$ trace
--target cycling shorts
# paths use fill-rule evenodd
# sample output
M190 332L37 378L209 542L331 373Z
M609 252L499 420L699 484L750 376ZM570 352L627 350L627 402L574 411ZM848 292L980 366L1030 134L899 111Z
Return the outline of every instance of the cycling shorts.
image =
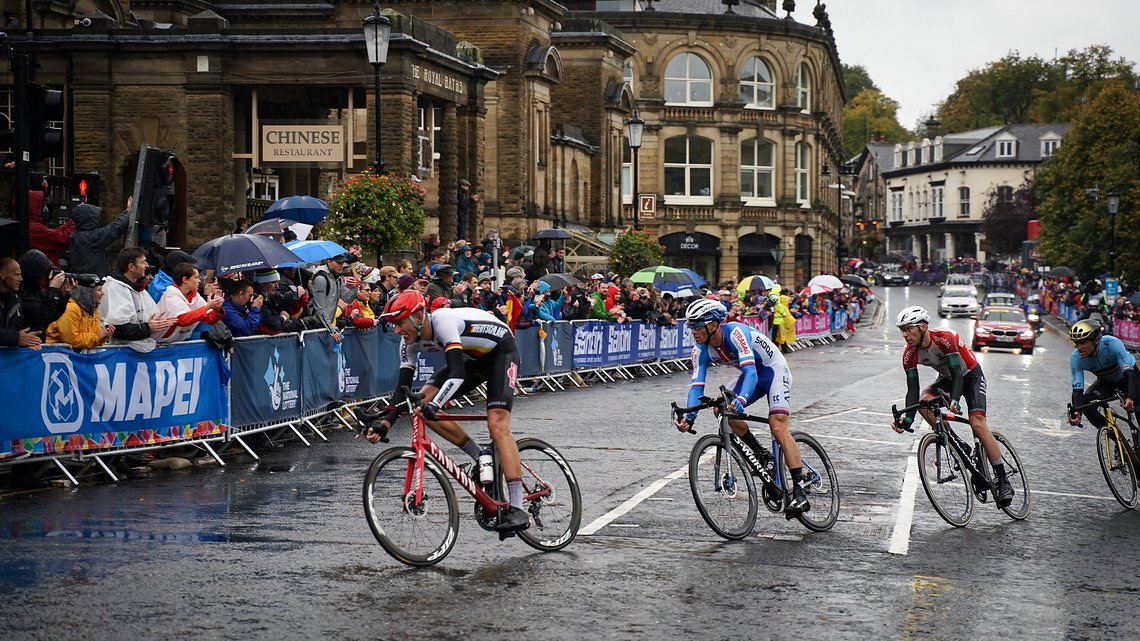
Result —
M963 378L963 394L970 416L977 415L985 416L987 404L987 382L979 365L966 373ZM952 380L940 376L933 384L924 390L923 396L937 396L936 390L941 390L949 397L952 393Z
M482 357L475 359L465 356L465 371L463 376L464 382L452 396L452 398L469 393L483 383L487 383L487 409L504 409L511 412L513 405L513 397L516 389L519 366L519 360L514 341L505 341ZM428 381L431 386L438 388L453 375L442 368Z
M744 376L738 379L734 388L734 394L746 397L746 407L766 396L768 398L769 414L790 414L790 401L792 381L792 375L786 363L775 368L767 367L758 367L758 382L753 390L742 390Z

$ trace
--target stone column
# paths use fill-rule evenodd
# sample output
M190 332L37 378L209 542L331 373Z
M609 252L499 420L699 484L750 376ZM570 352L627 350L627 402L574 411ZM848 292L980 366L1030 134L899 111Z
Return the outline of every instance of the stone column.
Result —
M944 240L946 248L946 258L951 259L956 258L955 238L953 233L947 232L944 235Z
M456 240L457 226L457 193L459 178L458 174L457 119L456 107L452 103L442 106L443 124L442 122L440 158L438 163L439 195L439 236L442 243Z
M986 259L986 255L982 248L982 245L985 239L985 234L981 232L975 232L974 237L975 235L976 258L980 263L984 263Z
M925 262L933 262L934 258L933 245L933 234L928 233L924 235L925 243L925 255L919 257Z

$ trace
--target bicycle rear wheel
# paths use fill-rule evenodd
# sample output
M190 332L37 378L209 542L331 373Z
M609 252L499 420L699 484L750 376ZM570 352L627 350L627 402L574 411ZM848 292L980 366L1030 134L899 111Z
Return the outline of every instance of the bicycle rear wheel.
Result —
M370 527L379 544L392 556L402 563L414 566L428 566L439 562L449 553L456 542L459 522L459 507L454 491L441 470L431 459L425 460L421 498L416 500L414 483L410 483L415 467L415 450L405 447L394 447L384 451L369 465L363 488L364 509Z
M1000 509L1015 520L1022 520L1028 517L1031 510L1031 496L1028 479L1020 458L1006 437L999 432L992 431L993 436L997 442L1006 471L1008 479L1014 490L1014 497L1010 505Z
M838 481L830 459L821 445L812 436L794 431L792 435L799 447L803 468L803 482L808 495L810 509L797 517L802 524L813 531L827 531L836 523L840 502ZM790 473L785 472L784 477L790 484Z
M689 478L691 490L698 510L705 521L718 535L730 540L739 540L748 536L754 528L759 503L755 484L748 467L741 454L735 448L723 449L719 434L710 434L700 438L691 451L689 462Z
M1128 509L1134 509L1137 505L1140 498L1137 493L1137 473L1132 463L1131 457L1125 448L1129 447L1126 441L1118 440L1111 427L1105 426L1099 429L1097 437L1098 457L1103 474L1111 492L1121 505Z
M950 447L938 434L928 433L919 441L918 456L920 476L925 491L934 508L945 521L957 527L965 527L972 518L974 497L968 469L956 450Z
M582 509L580 489L573 471L563 456L552 446L543 441L532 438L522 438L517 441L521 461L524 505L533 522L528 529L520 531L518 535L526 544L541 551L555 551L564 548L575 538L580 525Z

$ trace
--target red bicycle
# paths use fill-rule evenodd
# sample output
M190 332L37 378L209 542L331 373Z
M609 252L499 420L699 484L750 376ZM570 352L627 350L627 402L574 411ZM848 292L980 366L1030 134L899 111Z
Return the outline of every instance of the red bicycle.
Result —
M407 393L407 407L412 419L412 446L387 448L369 465L363 488L364 509L372 532L382 547L399 562L414 566L428 566L439 562L449 553L457 540L460 513L456 493L445 477L450 477L475 500L474 519L484 530L493 531L500 515L509 507L506 481L492 444L494 482L483 485L477 481L477 468L471 465L471 476L428 437L423 418L412 412L417 395ZM534 438L520 438L517 443L521 459L524 505L531 517L531 527L516 534L527 544L541 551L556 551L565 547L576 537L581 519L581 494L576 478L568 462L553 446ZM485 415L456 415L439 412L439 418L456 421L486 421Z

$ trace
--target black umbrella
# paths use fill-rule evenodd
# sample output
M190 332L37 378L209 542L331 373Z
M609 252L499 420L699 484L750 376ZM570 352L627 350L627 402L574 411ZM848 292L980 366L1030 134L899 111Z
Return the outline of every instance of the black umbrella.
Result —
M862 277L854 274L846 274L839 277L839 280L844 283L859 287L865 287L869 288L870 284Z
M1058 266L1053 268L1049 272L1049 276L1058 278L1067 277L1075 277L1075 271L1066 266Z
M531 239L536 240L550 239L554 240L564 240L569 239L572 237L566 230L559 228L542 229Z
M230 273L271 268L287 264L304 264L303 260L294 253L276 241L266 236L245 234L238 234L225 236L211 240L199 247L193 254L200 269L214 269L219 277Z
M284 237L287 226L284 220L277 217L266 219L252 225L244 232L245 234L269 236L276 238Z
M552 289L562 289L579 284L581 281L577 278L568 274L562 273L550 273L538 279L541 282L548 283Z

